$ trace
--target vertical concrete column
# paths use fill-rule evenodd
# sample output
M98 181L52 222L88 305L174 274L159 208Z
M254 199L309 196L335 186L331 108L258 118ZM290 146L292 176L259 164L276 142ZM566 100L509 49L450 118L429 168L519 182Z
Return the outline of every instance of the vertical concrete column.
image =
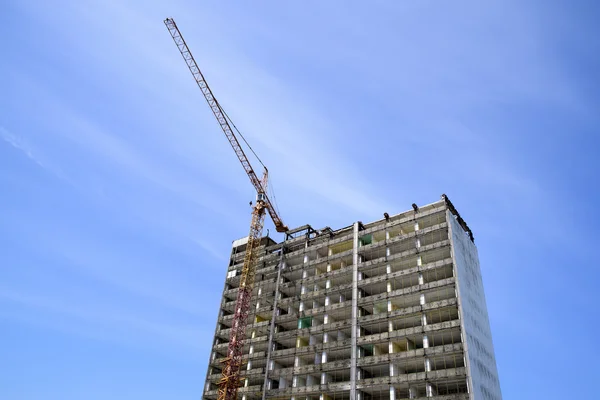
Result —
M314 357L314 365L320 365L321 363L321 361L322 353L318 352L315 352ZM305 365L303 362L302 365ZM298 364L297 366L299 366Z
M417 389L414 387L410 386L409 389L409 399L416 399L417 397Z
M300 289L300 294L302 295L307 293L307 289L305 284L304 281L302 281L302 283ZM301 275L303 280L304 280L305 279L308 277L308 272L307 270L303 270ZM306 263L308 259L308 257L306 254L304 257L304 263ZM302 301L301 303L304 310L304 305Z
M276 330L275 325L276 315L280 314L277 305L280 295L279 290L279 286L281 282L281 271L285 269L284 254L284 245L282 245L276 281L274 301L273 302L273 313L270 324L266 363L267 367L265 372L262 395L262 400L265 400L266 396L266 386L269 381L269 369L268 367L271 362L271 353L274 349L275 345L273 342L273 336ZM253 352L253 347L251 344L251 348Z
M418 277L418 283L419 285L423 285L424 284L424 280L423 273L421 272L419 272Z
M423 337L423 348L428 348L429 346L429 342L428 338L426 334L424 334ZM422 306L426 304L426 298L424 293L420 294L420 305ZM426 315L424 314L422 314L422 322L423 326L425 326L427 322L426 319Z
M390 386L389 392L389 396L390 400L396 400L396 390L394 386Z
M432 369L431 364L431 359L428 357L426 357L424 361L424 365L426 373L427 372L431 372Z
M435 389L433 385L430 383L426 383L426 397L432 397L436 395L437 394Z
M392 271L391 266L392 265L388 264L386 266L386 274L390 274Z
M358 238L359 226L358 222L355 222L353 228L353 255L352 278L352 313L351 342L351 357L350 380L350 400L359 400L359 396L357 396L356 384L357 374L357 336L358 326L357 322L358 310L358 265L359 261L358 248Z

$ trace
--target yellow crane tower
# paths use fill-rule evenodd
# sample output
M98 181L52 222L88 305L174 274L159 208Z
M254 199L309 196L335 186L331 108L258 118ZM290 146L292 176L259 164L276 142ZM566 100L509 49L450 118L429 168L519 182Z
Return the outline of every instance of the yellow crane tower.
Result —
M217 101L207 83L175 22L172 18L166 18L164 22L203 95L242 165L257 193L256 203L253 208L250 229L235 308L235 312L230 333L227 357L225 358L218 393L218 400L236 400L238 387L240 386L240 375L247 322L256 269L257 249L260 244L264 223L265 213L268 212L278 232L286 232L288 229L280 218L267 195L268 171L263 163L264 169L262 179L259 179L244 152L231 126L229 118Z

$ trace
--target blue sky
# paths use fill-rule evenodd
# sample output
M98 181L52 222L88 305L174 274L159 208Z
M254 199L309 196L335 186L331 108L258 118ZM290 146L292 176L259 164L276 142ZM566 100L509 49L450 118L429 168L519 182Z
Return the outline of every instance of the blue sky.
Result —
M196 399L200 397L231 240L247 235L253 190L200 94L162 22L165 17L174 17L221 103L270 169L281 215L289 226L344 227L357 220L368 221L436 200L446 192L473 230L480 257L504 399L558 399L590 396L590 385L598 376L596 285L600 277L593 252L598 245L598 189L600 30L597 24L599 7L592 1L371 1L238 2L170 1L6 1L0 4L2 53L0 60L0 322L0 399Z

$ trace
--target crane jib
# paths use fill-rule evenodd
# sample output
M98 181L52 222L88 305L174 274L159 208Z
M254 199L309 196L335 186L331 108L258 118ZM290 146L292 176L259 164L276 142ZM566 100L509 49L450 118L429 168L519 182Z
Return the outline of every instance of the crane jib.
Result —
M195 80L232 147L244 169L258 193L266 193L266 188L261 185L260 180L253 171L251 165L220 106L213 94L203 75L173 19L167 18L164 22ZM265 202L267 210L278 232L286 232L288 229L278 215L269 198L265 195Z

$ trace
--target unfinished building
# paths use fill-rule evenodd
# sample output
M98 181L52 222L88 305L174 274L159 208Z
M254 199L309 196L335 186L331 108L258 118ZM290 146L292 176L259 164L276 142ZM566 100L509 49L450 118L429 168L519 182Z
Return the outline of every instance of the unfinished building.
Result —
M467 399L501 400L501 394L477 253L472 233L447 197L443 195L440 201L392 216L370 223L357 222L345 228L314 230L308 225L289 231L281 244L264 237L260 252L244 351L245 364L238 396L242 400L261 399L334 400ZM216 399L223 359L226 355L245 248L245 239L233 243L203 394L203 399Z

